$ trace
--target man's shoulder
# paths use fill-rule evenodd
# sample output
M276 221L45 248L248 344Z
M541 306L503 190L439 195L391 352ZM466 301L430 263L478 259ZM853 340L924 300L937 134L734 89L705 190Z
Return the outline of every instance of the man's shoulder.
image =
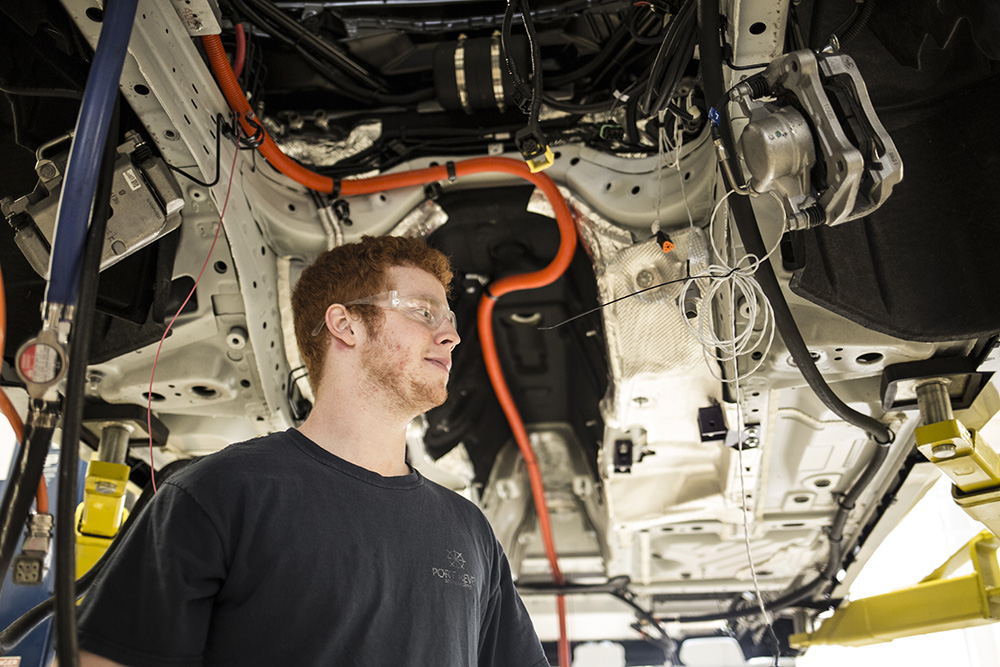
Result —
M228 479L238 478L246 474L254 474L263 469L272 468L275 461L287 460L288 451L294 446L292 441L286 432L278 432L231 444L216 452L198 458L171 478L172 483L186 490L204 484L218 484Z
M446 505L473 522L477 523L484 529L492 532L489 522L478 505L459 493L427 478L423 477L422 483L430 493L434 494L439 502Z

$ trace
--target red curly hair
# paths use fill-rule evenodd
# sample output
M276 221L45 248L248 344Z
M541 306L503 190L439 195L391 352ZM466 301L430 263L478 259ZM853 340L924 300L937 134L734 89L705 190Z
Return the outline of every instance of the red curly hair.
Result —
M365 236L358 242L337 247L323 253L303 271L294 288L291 299L295 334L300 352L309 374L309 380L314 392L319 388L330 334L324 326L316 337L311 334L323 319L330 304L347 302L389 290L387 271L390 267L405 266L423 270L435 276L447 291L453 275L448 258L418 238L387 236L376 237ZM384 321L384 312L374 305L354 305L349 308L359 315L366 329L373 335L377 335Z

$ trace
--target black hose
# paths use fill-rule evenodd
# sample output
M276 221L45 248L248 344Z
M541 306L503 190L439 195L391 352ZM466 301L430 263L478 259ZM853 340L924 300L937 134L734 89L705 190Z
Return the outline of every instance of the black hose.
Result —
M825 45L820 42L822 34L822 24L824 23L828 7L828 0L815 0L810 15L810 25L808 33L808 42L809 48L818 51Z
M110 214L110 199L113 183L120 111L120 98L116 98L111 118L81 265L80 288L76 305L76 321L72 328L68 366L62 443L59 460L55 568L56 632L59 664L64 667L76 667L79 663L76 623L76 607L75 516L79 470L78 444L82 427L86 374L93 329L101 258L103 253L107 221Z
M623 126L625 135L625 143L633 145L640 145L640 139L638 125L638 112L639 100L637 96L630 96L625 106L625 114Z
M55 424L55 413L41 412L30 409L25 427L24 441L18 449L18 457L7 481L2 500L2 516L0 516L0 588L2 586L16 550L20 538L25 529L25 523L42 475Z
M876 0L866 0L862 8L850 25L843 33L843 35L838 34L838 41L841 46L847 45L859 36L866 26L874 10Z
M769 259L762 259L755 276L774 312L776 326L793 360L810 387L827 408L843 420L866 431L877 443L884 444L891 440L889 429L876 419L852 409L834 394L816 366L802 337L782 292ZM701 62L706 99L724 99L725 91L722 75L722 56L719 38L718 0L701 0L702 23L699 33ZM730 198L730 204L739 233L747 252L761 258L766 258L767 249L761 236L753 209L747 196L735 195ZM726 107L723 103L719 109L720 122L712 131L718 134L730 155L737 154ZM744 183L737 164L731 171L738 183L729 184L734 188L743 189Z

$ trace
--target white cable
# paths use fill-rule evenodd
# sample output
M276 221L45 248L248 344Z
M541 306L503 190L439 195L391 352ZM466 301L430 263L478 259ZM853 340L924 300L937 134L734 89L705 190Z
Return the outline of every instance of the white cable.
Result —
M774 339L775 330L774 311L753 275L762 262L770 257L779 247L784 225L775 244L762 259L752 254L744 255L732 263L726 260L731 253L724 255L717 246L713 227L719 211L733 191L728 191L717 203L710 218L708 231L714 256L721 260L685 281L677 303L682 310L691 290L698 288L701 304L694 325L682 312L682 320L690 333L702 346L706 362L713 377L721 382L734 383L735 379L722 377L717 367L731 362L736 369L739 357L749 354L756 356L755 363L742 377L747 377L762 368ZM721 335L716 331L716 315L722 299L728 297L730 302L727 312L731 319L731 331ZM736 306L741 303L746 320L739 328L736 324ZM759 330L754 329L762 315L762 322ZM740 378L738 368L735 377Z
M737 451L740 487L740 501L746 558L750 570L756 602L759 606L762 618L771 636L775 642L774 667L779 667L780 645L774 630L772 616L766 607L761 590L756 567L753 557L750 536L750 509L747 502L748 498L745 476L746 467L744 461L744 426L742 406L743 402L741 380L738 364L734 363L734 377L737 411ZM730 290L730 323L731 345L737 340L735 303L738 281L729 282Z
M701 291L701 306L698 310L696 325L692 325L682 311L682 321L695 338L701 343L706 361L713 376L720 381L734 384L737 408L737 449L744 544L755 596L768 631L775 642L774 665L778 665L780 651L771 616L764 601L753 556L750 535L750 511L747 500L744 455L744 429L741 380L755 372L764 364L773 341L775 328L774 314L770 304L754 276L757 268L777 250L785 230L784 222L775 244L762 259L748 253L730 263L727 259L735 255L728 223L723 236L730 241L729 252L725 255L719 251L715 241L714 224L719 210L733 192L729 191L718 201L711 214L708 231L714 256L721 262L711 264L705 271L685 281L678 302L683 311L684 300L695 284ZM729 326L725 336L716 331L716 309L722 305L721 297L728 297L728 308L724 314L728 317ZM759 352L760 356L748 371L740 374L739 357L752 352ZM720 363L724 369L726 363L733 364L733 378L727 380L715 372ZM737 328L737 305L742 301L745 305L746 323ZM763 316L763 325L759 331L753 330L759 316Z
M745 467L743 455L744 445L744 430L743 413L741 408L742 402L739 368L734 365L734 376L737 407L737 431L738 437L737 448L739 472L742 519L744 531L744 542L747 560L749 566L756 599L760 609L762 617L775 644L774 660L773 667L779 667L780 647L773 625L773 619L765 604L762 594L755 564L753 559L749 531L749 515L750 511L748 505L745 478ZM735 340L735 312L731 312L732 332ZM736 300L731 299L731 305Z

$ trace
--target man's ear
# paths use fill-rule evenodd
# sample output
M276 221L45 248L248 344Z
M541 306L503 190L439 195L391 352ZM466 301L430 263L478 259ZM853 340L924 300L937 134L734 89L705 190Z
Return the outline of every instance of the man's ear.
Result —
M360 320L353 318L349 310L344 306L340 304L331 304L328 308L325 314L325 326L338 341L347 346L352 347L357 343L357 331L356 327L360 326Z

